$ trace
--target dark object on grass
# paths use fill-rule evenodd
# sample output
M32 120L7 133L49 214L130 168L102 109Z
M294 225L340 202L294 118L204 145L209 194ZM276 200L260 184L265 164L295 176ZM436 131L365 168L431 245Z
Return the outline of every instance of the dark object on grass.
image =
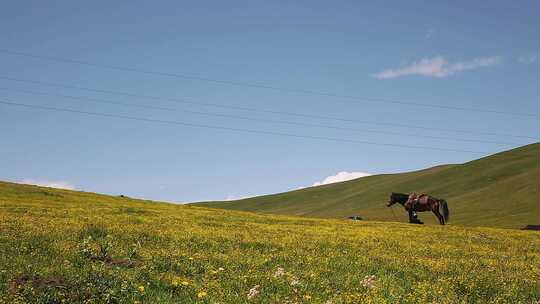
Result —
M410 218L410 223L417 224L424 224L422 221L415 217L411 219Z
M348 219L353 220L362 220L362 217L358 216L359 215L355 215L353 216L349 216Z
M523 230L540 230L540 225L528 225L522 228L520 229Z

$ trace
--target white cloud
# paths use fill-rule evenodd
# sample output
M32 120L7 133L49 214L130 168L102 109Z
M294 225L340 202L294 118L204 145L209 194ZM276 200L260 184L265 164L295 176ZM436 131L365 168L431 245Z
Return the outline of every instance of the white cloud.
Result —
M39 180L27 179L23 179L20 183L34 185L38 186L55 188L62 189L73 190L76 188L75 187L67 182L61 181L51 181Z
M319 186L334 183L346 181L358 178L369 176L371 175L370 173L362 172L349 172L343 171L334 175L326 177L325 179L319 182L314 183L312 186Z
M540 61L540 53L535 53L537 54L526 55L528 56L522 56L518 58L519 62L527 64L531 64L536 62L539 61Z
M470 70L482 67L486 67L496 65L502 61L501 57L494 56L490 57L476 58L470 61L465 62L449 63L443 56L438 56L433 58L423 59L401 68L393 69L387 69L373 75L376 79L388 79L405 76L415 75L419 75L431 77L446 77L463 71Z

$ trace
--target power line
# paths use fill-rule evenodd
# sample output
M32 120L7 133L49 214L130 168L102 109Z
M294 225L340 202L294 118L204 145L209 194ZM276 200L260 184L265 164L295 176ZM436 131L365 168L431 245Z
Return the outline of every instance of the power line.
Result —
M433 139L466 142L473 142L507 145L517 144L515 143L481 140L457 138L406 133L387 131L342 127L319 124L306 123L280 120L265 119L234 115L217 113L213 113L189 110L148 105L120 102L102 99L75 96L32 91L0 87L0 90L6 90L35 95L57 97L70 99L125 106L165 111L180 112L198 115L206 116L230 118L244 120L260 122L264 122L299 126L324 128L338 130L363 132L403 136L407 136Z
M257 113L273 114L304 118L329 120L353 123L369 124L374 125L380 125L409 128L433 131L440 131L467 134L486 135L490 136L511 137L538 140L538 137L534 137L522 135L490 132L481 132L459 129L451 129L431 127L426 127L418 125L413 125L373 121L368 121L329 116L308 114L296 112L277 111L273 110L253 108L249 107L234 106L212 103L191 101L184 98L170 98L148 95L136 94L127 92L92 88L79 86L47 82L35 80L22 79L4 76L0 76L1 79L17 82L28 83L63 88L80 90L89 92L110 94L115 95L139 98L156 100L212 107L227 109L238 110Z
M0 100L0 104L21 107L51 111L72 113L93 116L148 122L155 123L168 124L199 128L214 129L246 133L259 134L310 139L337 142L343 142L361 144L404 148L437 151L483 154L490 153L483 151L484 152L477 151L442 148L426 146L417 146L377 142L367 141L347 139L319 136L303 135L288 133L284 133L271 131L257 130L210 125L189 123L185 122L177 121L154 119L143 117L131 116L106 113L83 111L64 108L17 103L5 100Z
M225 85L229 85L247 87L271 90L283 92L307 94L359 101L364 102L393 104L420 107L441 109L448 110L465 111L507 115L533 117L539 118L540 114L536 113L523 113L486 109L439 105L415 102L375 98L344 95L326 92L322 92L311 90L274 86L262 83L257 83L234 81L210 78L184 74L153 71L129 67L101 64L79 60L39 55L15 51L0 48L0 52L7 54L26 57L43 60L82 65L121 71L168 77L193 80L201 81Z

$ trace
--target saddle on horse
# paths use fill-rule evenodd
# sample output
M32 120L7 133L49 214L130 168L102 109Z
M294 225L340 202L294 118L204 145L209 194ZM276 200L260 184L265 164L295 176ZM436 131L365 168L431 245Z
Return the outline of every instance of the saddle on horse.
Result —
M414 212L414 208L417 203L421 202L425 203L429 197L429 196L423 193L419 194L418 194L414 192L409 195L409 199L407 201L404 205L404 206L407 210L412 209Z
M412 223L423 224L423 222L418 219L417 211L415 207L419 202L420 200L424 201L430 197L424 193L418 194L414 192L409 195L409 197L407 201L404 205L405 209L409 212L409 221Z

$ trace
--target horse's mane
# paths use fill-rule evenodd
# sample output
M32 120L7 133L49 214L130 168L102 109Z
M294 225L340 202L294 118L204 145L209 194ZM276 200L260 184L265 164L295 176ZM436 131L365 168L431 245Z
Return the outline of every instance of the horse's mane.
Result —
M396 199L400 199L407 198L408 200L409 194L401 193L400 193L392 192L391 197Z
M398 193L392 192L391 196L390 197L390 201L394 201L393 202L402 204L406 203L409 197L409 195L404 193Z

